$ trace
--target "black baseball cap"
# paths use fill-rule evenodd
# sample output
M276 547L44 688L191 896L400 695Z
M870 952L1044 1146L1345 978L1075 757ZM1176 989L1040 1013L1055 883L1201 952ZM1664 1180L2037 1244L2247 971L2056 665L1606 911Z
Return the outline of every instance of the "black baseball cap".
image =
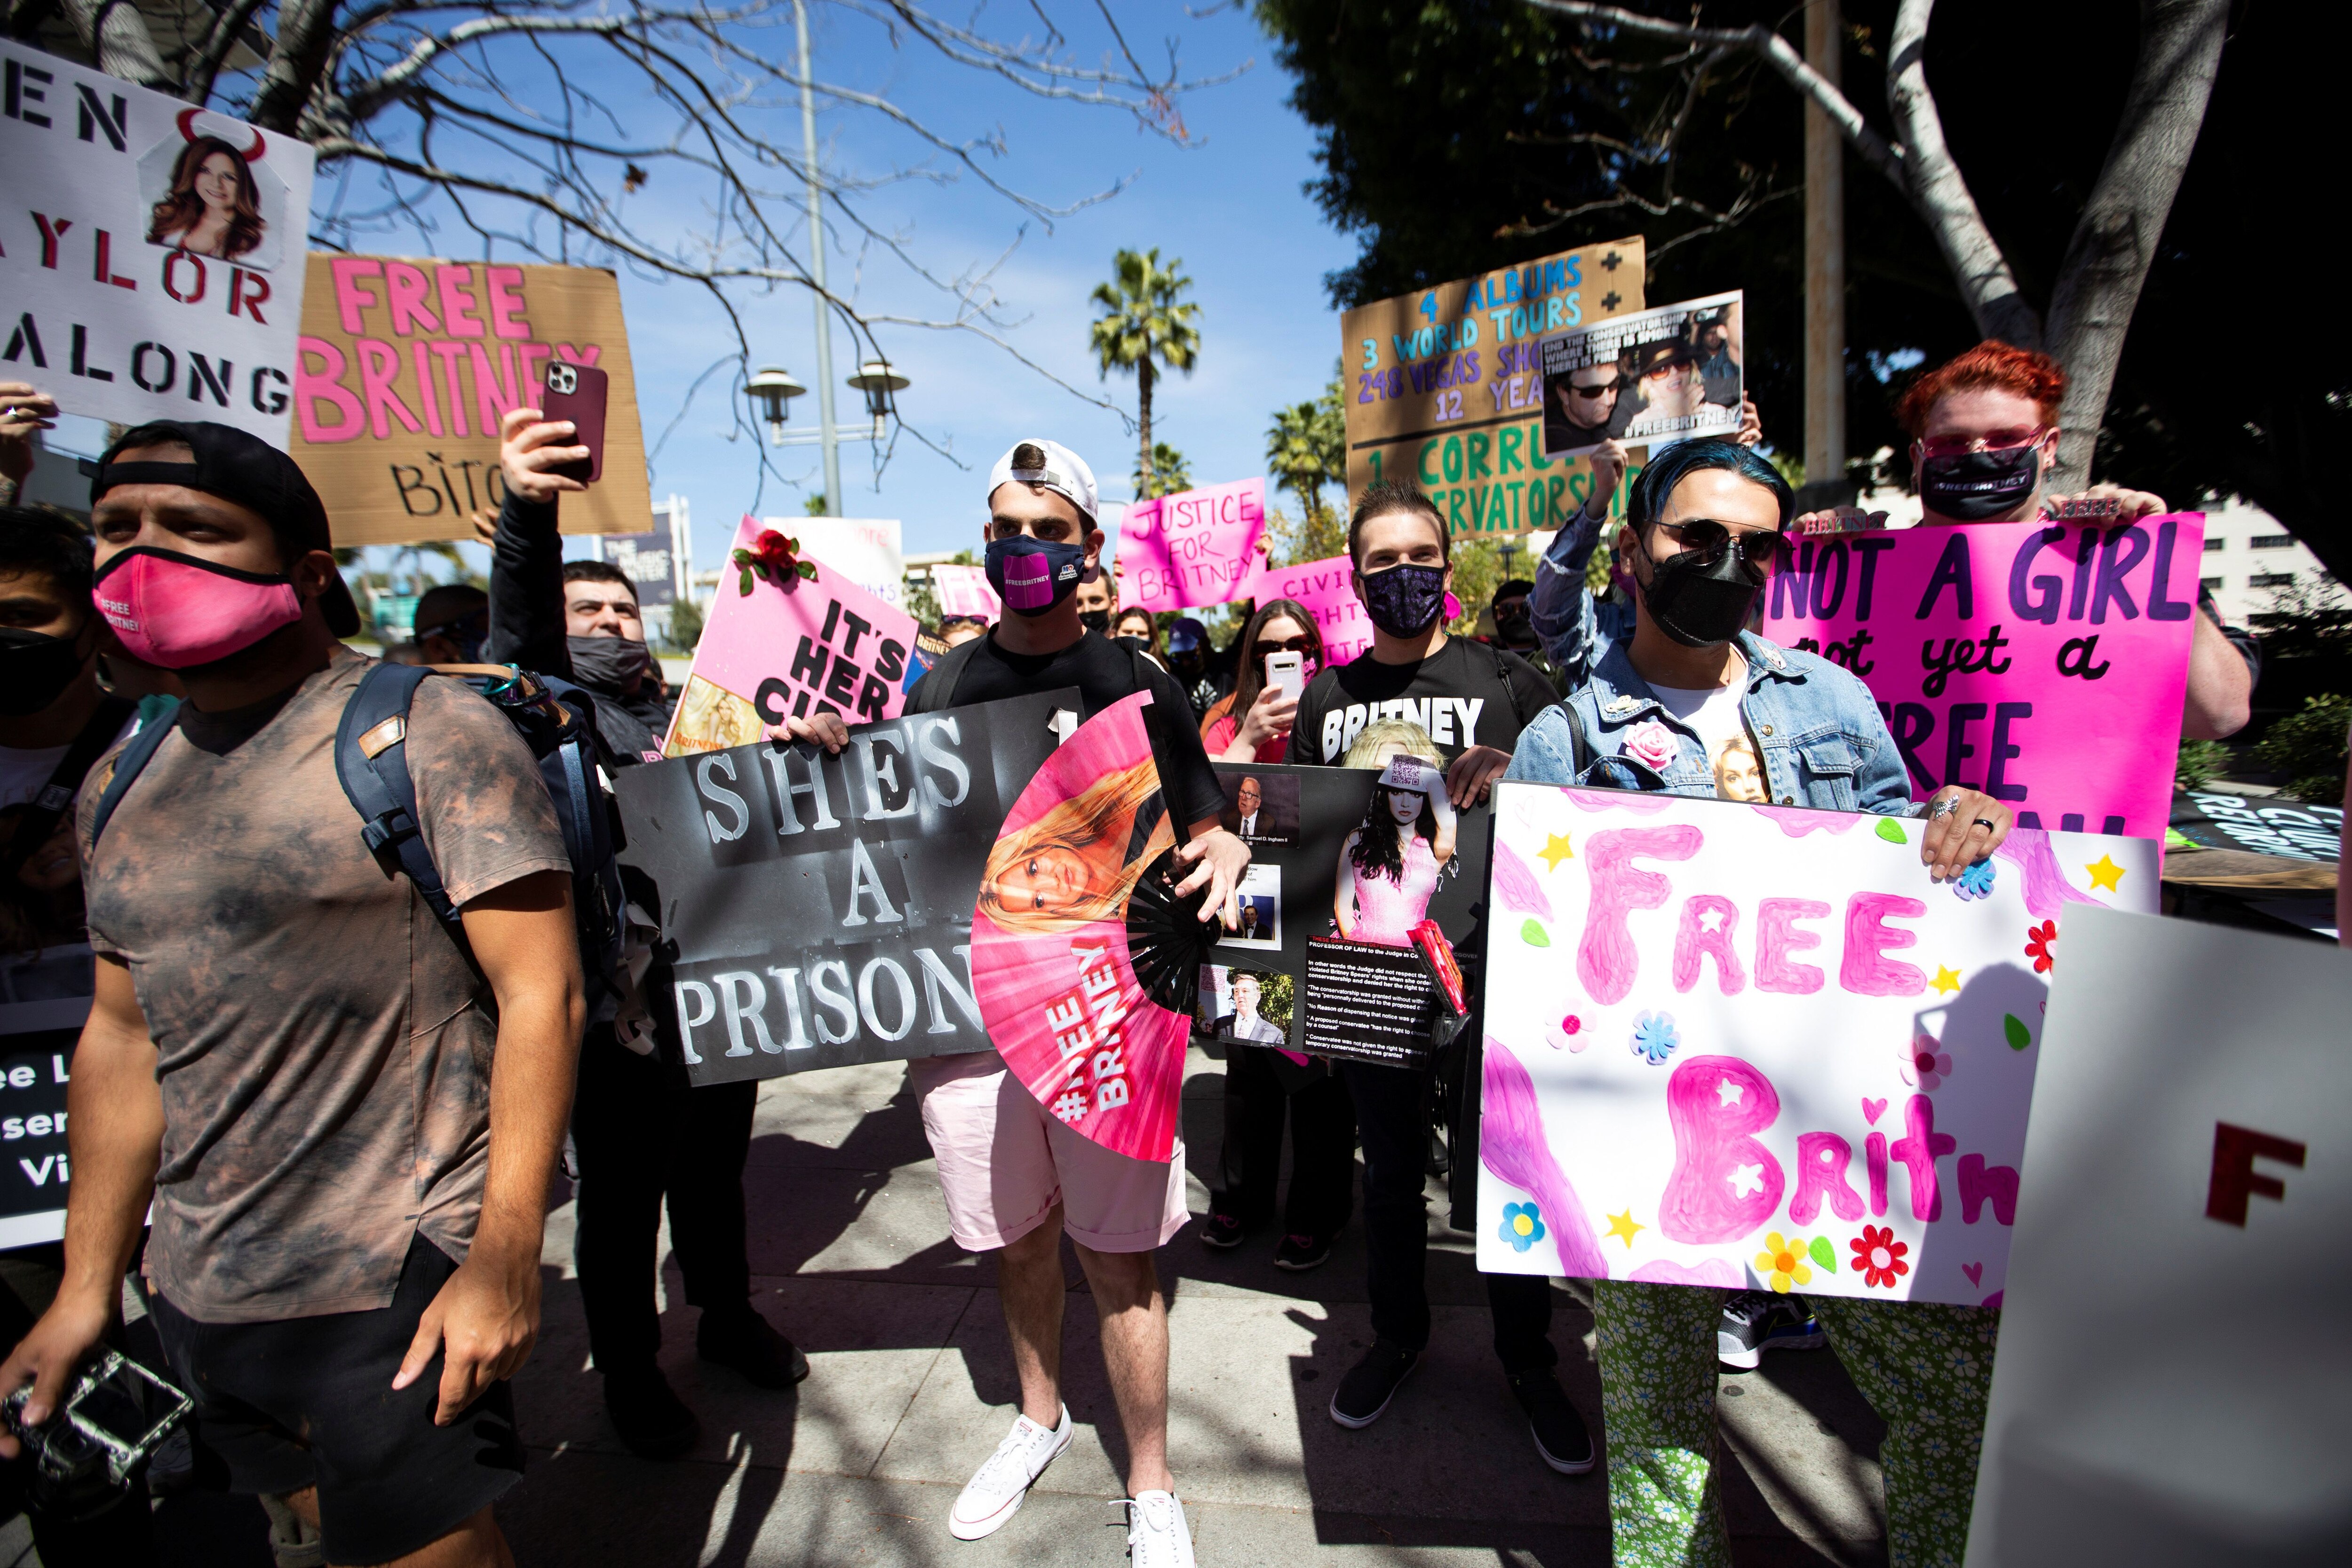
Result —
M295 460L247 431L205 421L157 421L136 426L112 444L100 460L91 488L91 506L115 486L139 484L181 485L243 506L268 519L285 554L332 549L330 524L323 503ZM338 570L329 583L321 606L331 631L339 638L357 634L362 623L349 590ZM117 452L176 444L189 446L195 461L190 463L144 461L116 463Z

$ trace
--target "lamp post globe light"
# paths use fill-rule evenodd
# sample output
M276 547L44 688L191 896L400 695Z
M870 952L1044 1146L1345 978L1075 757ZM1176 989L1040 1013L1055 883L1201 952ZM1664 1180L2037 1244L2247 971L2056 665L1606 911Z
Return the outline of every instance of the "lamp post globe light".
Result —
M771 444L780 446L786 444L785 426L788 418L790 399L804 394L806 388L783 367L772 364L761 367L745 383L745 390L760 405L762 417L770 431Z
M872 359L862 362L858 373L846 379L848 386L863 393L878 434L887 417L895 413L894 394L910 385L909 378L898 371L886 359Z

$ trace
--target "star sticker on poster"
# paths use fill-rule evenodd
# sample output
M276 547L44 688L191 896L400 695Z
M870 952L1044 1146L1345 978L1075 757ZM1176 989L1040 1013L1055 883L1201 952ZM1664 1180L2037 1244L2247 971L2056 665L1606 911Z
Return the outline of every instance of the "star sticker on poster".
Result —
M1646 1227L1632 1219L1630 1207L1623 1211L1609 1218L1611 1221L1606 1233L1622 1240L1630 1252L1633 1246L1635 1233Z
M2101 860L2084 865L2094 888L2104 891L2116 891L2125 868L2115 863L2111 856L2103 854Z
M1556 871L1559 861L1570 858L1574 858L1570 834L1549 834L1546 847L1538 857L1546 862L1548 871Z
M1959 988L1959 971L1940 964L1932 983L1935 989L1943 994L1956 994Z

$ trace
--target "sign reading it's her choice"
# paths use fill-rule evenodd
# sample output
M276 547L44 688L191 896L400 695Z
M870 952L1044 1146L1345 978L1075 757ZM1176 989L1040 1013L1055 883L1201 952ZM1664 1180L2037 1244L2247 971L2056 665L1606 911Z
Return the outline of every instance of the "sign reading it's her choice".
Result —
M1159 612L1213 606L1255 596L1255 582L1265 563L1258 546L1265 533L1265 479L1261 476L1139 501L1127 507L1121 522L1117 562L1121 608Z
M2121 527L2049 522L1881 531L1796 539L1791 562L1776 574L1764 606L1763 632L1778 643L1821 653L1860 676L1877 698L1920 800L1943 785L1964 785L2011 804L2021 825L2160 838L2169 811L2172 758L2179 741L2202 548L2202 514L2155 516Z
M1482 1270L1980 1305L2001 1292L2021 1180L2028 1107L2042 1050L2048 976L2067 962L2066 913L2086 905L2154 912L2158 846L2147 841L2021 829L1957 883L1934 883L1920 861L1921 821L1705 800L1507 783L1496 786L1486 998L1478 1244Z

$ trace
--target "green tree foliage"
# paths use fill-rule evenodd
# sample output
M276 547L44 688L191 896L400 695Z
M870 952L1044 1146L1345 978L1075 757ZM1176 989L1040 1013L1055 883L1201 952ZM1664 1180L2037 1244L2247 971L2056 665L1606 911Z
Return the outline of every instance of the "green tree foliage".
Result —
M1334 303L1349 306L1633 231L1649 242L1648 298L1661 303L1737 287L1748 291L1748 382L1775 445L1801 449L1801 111L1792 90L1748 59L1666 62L1660 47L1584 34L1516 0L1257 0L1255 11L1296 84L1292 103L1320 132L1321 175L1308 187L1333 222L1360 239L1358 261L1327 279ZM2342 14L2248 5L2235 14L2210 109L2135 316L2101 436L2096 475L2189 505L2205 494L2241 494L2280 517L2344 580L2352 580L2352 536L2335 500L2335 456L2352 435L2352 358L2284 347L2216 381L2189 372L2222 313L2254 298L2331 298L2333 248L2297 236L2310 209L2308 168L2280 152L2281 106L2326 103L2336 88ZM1978 204L2029 296L2044 304L2079 215L2105 161L2138 47L2139 8L2125 0L2053 6L2020 0L1976 0L1937 8L1926 58L1947 137ZM1849 154L1846 177L1849 453L1893 448L1892 480L1908 477L1907 446L1892 413L1908 371L1968 348L1978 336L1930 235L1890 183ZM1895 0L1844 0L1843 91L1873 124L1886 131L1885 45ZM1755 0L1628 0L1630 9L1727 27L1761 22L1800 39L1796 10Z
M1193 481L1188 461L1181 452L1165 443L1153 443L1150 469L1138 468L1132 477L1138 498L1146 499L1177 493L1193 487Z
M1199 353L1198 303L1182 298L1193 287L1177 258L1161 267L1158 247L1143 252L1121 249L1114 257L1114 278L1097 285L1089 298L1102 312L1090 327L1089 338L1104 378L1116 370L1137 375L1139 412L1139 471L1149 476L1153 468L1152 396L1156 364L1191 374Z
M665 641L674 652L690 655L695 650L705 627L705 616L699 602L690 596L675 601L671 609Z
M1267 434L1266 457L1270 477L1298 498L1300 511L1294 538L1277 541L1287 548L1278 564L1325 559L1344 551L1345 526L1325 499L1327 486L1345 485L1346 451L1342 383L1336 378L1318 399L1276 410Z
M2285 793L2305 802L2333 804L2345 799L2347 764L2347 733L2352 726L2352 697L2330 695L2307 698L2303 709L2276 722L2253 749L2254 758L2265 767L2288 777Z

